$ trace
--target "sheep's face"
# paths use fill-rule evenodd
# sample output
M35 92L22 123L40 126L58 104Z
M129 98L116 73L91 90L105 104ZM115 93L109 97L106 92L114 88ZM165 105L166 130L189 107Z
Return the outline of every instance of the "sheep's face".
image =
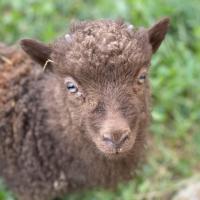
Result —
M148 119L148 105L149 99L148 76L146 62L139 70L135 70L134 66L122 65L118 65L116 62L116 65L98 66L100 67L89 71L88 67L76 72L78 75L63 77L63 82L65 89L67 105L73 114L72 118L76 121L80 121L84 128L84 132L92 141L100 151L109 156L116 155L118 156L125 153L129 152L133 147L138 135L143 128L142 126L146 127Z
M71 32L54 43L52 47L48 47L49 52L45 51L45 46L30 40L24 40L22 43L23 48L36 60L43 64L45 63L47 59L38 59L37 52L31 54L29 48L31 45L33 50L40 46L40 53L47 54L54 63L46 67L58 76L61 81L61 88L63 95L63 101L71 114L74 125L82 129L82 133L86 135L96 146L96 148L107 156L115 156L124 155L132 150L137 141L139 134L147 127L149 116L149 95L148 70L152 53L156 51L164 37L168 24L168 19L164 19L155 25L150 29L143 29L135 30L129 25L120 22L108 21L102 21L86 22L79 24L72 28Z

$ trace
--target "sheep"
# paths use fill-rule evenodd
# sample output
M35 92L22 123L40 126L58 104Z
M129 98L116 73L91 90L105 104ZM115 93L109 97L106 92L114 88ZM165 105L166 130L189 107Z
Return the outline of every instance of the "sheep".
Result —
M78 22L72 25L68 34L61 36L51 44L47 44L31 39L23 39L20 43L23 51L15 47L7 47L1 43L0 48L0 175L19 200L48 200L61 197L65 194L88 188L100 186L106 188L111 188L121 181L127 181L131 179L138 165L143 157L146 143L146 134L150 119L150 90L148 75L151 57L157 51L167 32L169 24L169 18L163 18L149 28L135 28L131 25L119 20L99 20Z

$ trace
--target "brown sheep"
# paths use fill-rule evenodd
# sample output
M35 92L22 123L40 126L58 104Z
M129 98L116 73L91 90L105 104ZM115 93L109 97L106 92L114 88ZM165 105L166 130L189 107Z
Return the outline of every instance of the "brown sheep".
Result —
M30 39L21 40L22 48L34 61L18 49L0 45L0 175L19 200L49 200L77 190L96 186L113 187L120 181L129 180L143 155L143 151L145 144L145 136L149 121L150 91L148 80L148 73L152 54L155 53L164 38L168 28L169 18L164 18L150 28L141 28L137 29L121 21L101 20L78 23L72 26L69 33L49 45Z

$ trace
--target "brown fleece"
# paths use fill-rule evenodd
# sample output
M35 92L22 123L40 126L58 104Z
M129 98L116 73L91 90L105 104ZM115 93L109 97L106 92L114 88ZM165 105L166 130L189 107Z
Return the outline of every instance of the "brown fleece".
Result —
M69 34L60 38L49 46L33 40L25 40L21 42L22 47L30 56L25 55L21 50L15 47L10 47L0 44L0 174L19 200L48 200L62 196L67 193L96 186L113 187L120 181L125 181L130 179L143 156L143 152L146 140L145 136L149 121L150 91L148 80L148 71L152 54L156 51L162 41L167 30L169 20L165 18L149 29L140 28L136 29L120 21L102 20L78 23L72 26ZM68 92L65 81L67 77L79 87L77 94ZM129 132L119 149L114 148L110 141L118 140L125 130ZM46 66L45 73L39 64L44 65L49 58L51 62Z

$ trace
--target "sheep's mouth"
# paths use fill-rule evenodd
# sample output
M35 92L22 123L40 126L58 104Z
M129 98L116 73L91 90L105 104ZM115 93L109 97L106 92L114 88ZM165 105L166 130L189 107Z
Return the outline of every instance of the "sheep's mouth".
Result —
M112 159L116 159L124 157L132 148L134 144L130 144L122 146L118 148L110 147L105 145L105 144L103 145L97 144L97 147L102 154L103 152L104 156L106 156L108 158Z
M116 151L111 153L109 152L104 152L104 156L109 159L118 159L123 158L127 155L129 151L123 152L117 151L116 149Z

